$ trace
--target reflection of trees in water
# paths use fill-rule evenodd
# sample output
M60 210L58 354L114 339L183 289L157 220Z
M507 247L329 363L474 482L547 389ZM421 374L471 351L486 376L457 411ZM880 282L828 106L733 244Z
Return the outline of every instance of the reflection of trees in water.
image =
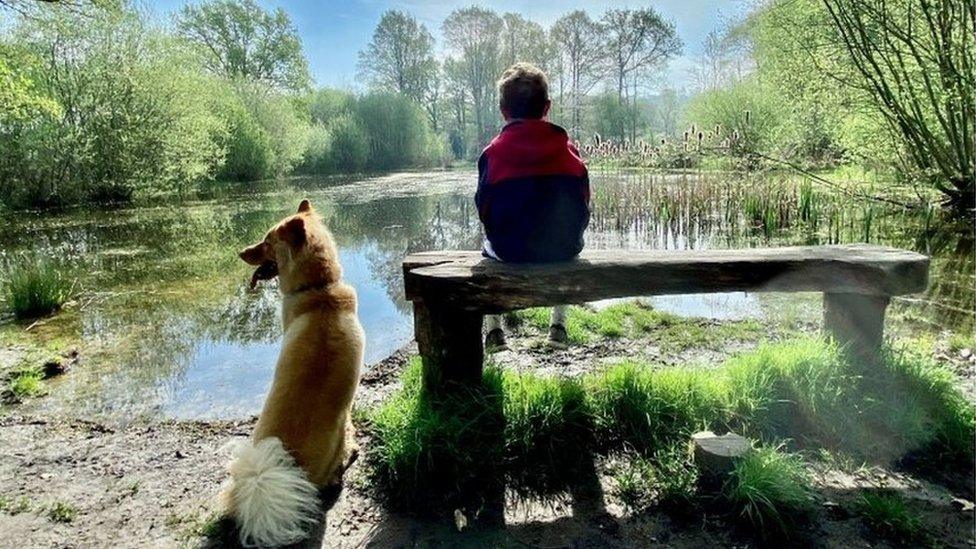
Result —
M459 249L476 247L479 240L480 230L474 213L472 197L464 195L441 195L377 200L369 203L341 206L329 223L342 247L362 247L369 263L371 276L385 287L387 295L400 311L409 312L409 304L403 299L401 263L406 254L416 251L432 249Z

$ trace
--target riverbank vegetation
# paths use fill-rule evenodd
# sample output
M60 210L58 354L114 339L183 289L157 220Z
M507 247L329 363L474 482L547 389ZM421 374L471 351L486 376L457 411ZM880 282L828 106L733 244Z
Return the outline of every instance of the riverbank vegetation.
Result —
M917 191L907 202L943 201L954 210L974 206L973 154L976 125L972 0L892 3L871 0L843 3L821 0L761 3L706 37L692 69L693 88L679 90L657 82L669 62L685 50L673 22L653 8L567 12L547 28L520 15L476 7L457 9L433 30L409 13L393 10L384 13L359 58L360 93L314 87L302 43L286 11L264 9L253 0L208 0L184 5L163 22L125 2L39 6L31 2L0 5L16 19L0 36L0 120L0 203L13 207L40 207L85 202L116 202L165 193L188 193L204 182L441 166L456 160L471 162L500 126L494 81L505 67L519 60L539 64L550 76L551 119L567 128L591 163L657 169L713 168L747 170L765 168L813 171L850 167L886 182L910 183Z

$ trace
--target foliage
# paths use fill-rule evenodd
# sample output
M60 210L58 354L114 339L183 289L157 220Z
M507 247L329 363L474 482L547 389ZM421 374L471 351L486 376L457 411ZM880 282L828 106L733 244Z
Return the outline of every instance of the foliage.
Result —
M439 85L435 81L437 66L433 53L434 40L427 28L413 17L397 10L390 10L383 14L366 49L359 54L359 71L374 89L401 94L418 104L422 103L431 87Z
M187 185L209 177L223 154L216 142L222 131L219 121L199 98L211 83L194 71L194 58L134 12L107 12L94 19L59 10L21 21L4 40L6 49L16 48L14 74L31 83L30 88L48 107L39 115L2 125L0 133L0 202L15 206L46 205L91 200L126 200L138 191L153 189L180 191Z
M385 170L429 164L428 152L436 146L436 138L431 132L427 119L419 106L409 100L406 96L388 93L372 93L361 98L357 101L355 110L356 116L369 142L369 166L371 170Z
M296 91L305 89L310 81L300 39L286 12L281 7L272 12L265 11L253 0L212 0L200 4L184 6L176 19L176 27L181 36L198 45L208 68L217 74L231 78L257 81L279 89Z
M812 509L812 493L809 476L802 460L798 455L785 452L779 447L765 447L755 449L735 463L734 469L722 488L722 495L737 511L740 518L756 532L765 537L788 536L794 530L796 523L806 517Z
M18 318L33 318L45 315L57 310L70 299L74 281L62 264L41 255L22 255L10 257L0 272L3 272L5 280L0 288L7 306Z

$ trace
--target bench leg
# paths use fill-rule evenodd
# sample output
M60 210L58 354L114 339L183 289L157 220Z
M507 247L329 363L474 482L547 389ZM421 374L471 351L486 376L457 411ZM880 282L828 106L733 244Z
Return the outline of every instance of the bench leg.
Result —
M876 361L883 339L885 312L890 300L890 296L832 293L825 293L823 302L824 310L824 329L827 335L832 337L839 344L845 347L854 357L867 362Z
M422 360L424 387L428 390L436 391L452 383L476 384L481 382L484 354L482 336L482 315L439 305L416 301L414 305L414 315L415 335Z

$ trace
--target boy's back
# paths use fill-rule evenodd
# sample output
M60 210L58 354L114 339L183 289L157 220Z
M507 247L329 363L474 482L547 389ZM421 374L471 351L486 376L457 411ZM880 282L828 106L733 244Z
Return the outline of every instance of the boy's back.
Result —
M576 256L583 249L583 233L589 221L589 182L586 168L565 130L543 119L549 104L544 76L533 67L517 65L505 72L500 83L501 107L507 123L502 130L485 149L479 159L479 181L476 201L487 238L486 252L500 260L512 262L542 262L567 260ZM545 106L531 104L541 96Z

